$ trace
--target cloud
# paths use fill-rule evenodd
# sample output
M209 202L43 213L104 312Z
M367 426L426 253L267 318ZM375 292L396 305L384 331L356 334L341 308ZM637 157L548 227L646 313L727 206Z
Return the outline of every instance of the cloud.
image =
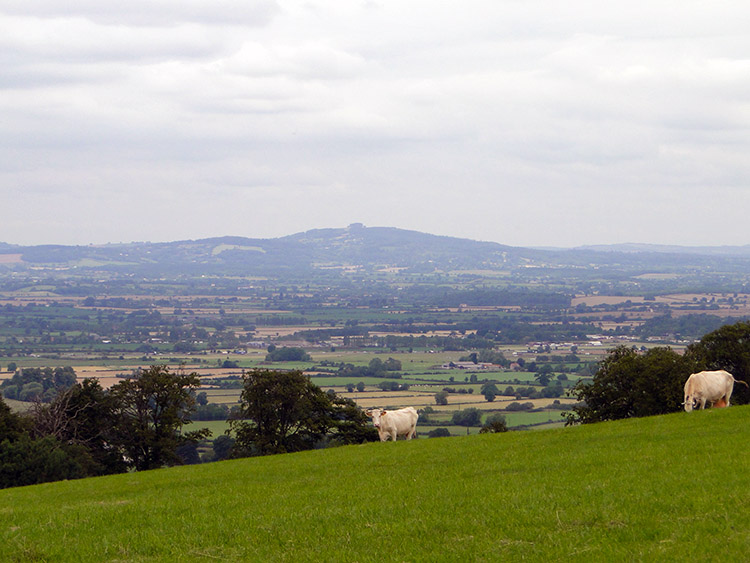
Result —
M84 19L107 26L115 25L140 26L160 26L184 23L244 25L253 27L266 25L280 10L277 2L273 0L247 0L243 2L234 2L227 0L133 0L125 3L107 4L93 0L73 0L63 4L54 0L38 0L34 2L26 2L22 0L3 0L0 4L0 10L6 14L43 19L66 19L77 18Z
M0 226L0 240L80 243L225 235L277 236L309 228L344 225L357 221L522 245L635 242L715 243L714 236L695 234L688 219L706 210L707 192L729 198L733 218L750 202L747 164L750 86L748 13L744 3L656 0L606 6L587 0L566 3L470 0L460 6L423 0L346 2L328 0L229 2L138 1L115 6L94 2L0 1L0 148L0 200L11 220ZM740 220L722 231L720 243L746 243ZM137 235L123 215L140 218ZM24 228L24 219L34 216L35 229Z

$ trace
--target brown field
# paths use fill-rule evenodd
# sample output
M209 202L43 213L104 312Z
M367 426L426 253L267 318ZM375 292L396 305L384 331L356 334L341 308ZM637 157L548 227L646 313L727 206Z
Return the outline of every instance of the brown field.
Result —
M525 403L530 402L534 404L534 408L544 408L553 403L556 399L516 399L515 397L499 396L492 402L487 402L482 394L449 394L447 405L436 405L434 398L435 391L416 392L410 391L386 392L341 393L340 396L352 399L362 408L400 408L410 406L420 409L429 405L439 411L450 412L472 407L482 410L494 410L503 409L513 402ZM558 400L564 404L574 402L561 396Z
M5 264L14 264L23 262L22 258L22 254L0 254L0 263Z

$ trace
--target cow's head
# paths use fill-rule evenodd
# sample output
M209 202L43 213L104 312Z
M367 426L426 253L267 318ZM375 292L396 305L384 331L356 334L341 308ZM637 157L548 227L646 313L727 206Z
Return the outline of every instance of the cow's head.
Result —
M686 412L691 412L697 405L697 399L691 394L686 394L683 405Z
M374 427L379 428L380 424L380 420L381 416L385 415L387 411L380 409L373 410L367 410L366 415L372 419Z

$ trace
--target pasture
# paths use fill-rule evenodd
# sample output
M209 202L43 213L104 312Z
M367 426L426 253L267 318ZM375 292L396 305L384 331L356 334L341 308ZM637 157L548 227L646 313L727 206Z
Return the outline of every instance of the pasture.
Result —
M745 560L750 549L750 476L744 469L750 460L750 407L735 407L553 430L380 443L54 483L0 491L0 560L15 561L360 561L612 561Z

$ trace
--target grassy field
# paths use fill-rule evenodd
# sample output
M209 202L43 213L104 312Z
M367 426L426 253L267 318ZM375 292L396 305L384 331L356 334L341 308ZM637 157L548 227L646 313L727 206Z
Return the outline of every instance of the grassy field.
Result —
M563 429L380 443L48 484L0 491L0 560L7 561L513 561L622 561L745 560L750 552L750 474L745 470L750 460L750 407L736 407Z

